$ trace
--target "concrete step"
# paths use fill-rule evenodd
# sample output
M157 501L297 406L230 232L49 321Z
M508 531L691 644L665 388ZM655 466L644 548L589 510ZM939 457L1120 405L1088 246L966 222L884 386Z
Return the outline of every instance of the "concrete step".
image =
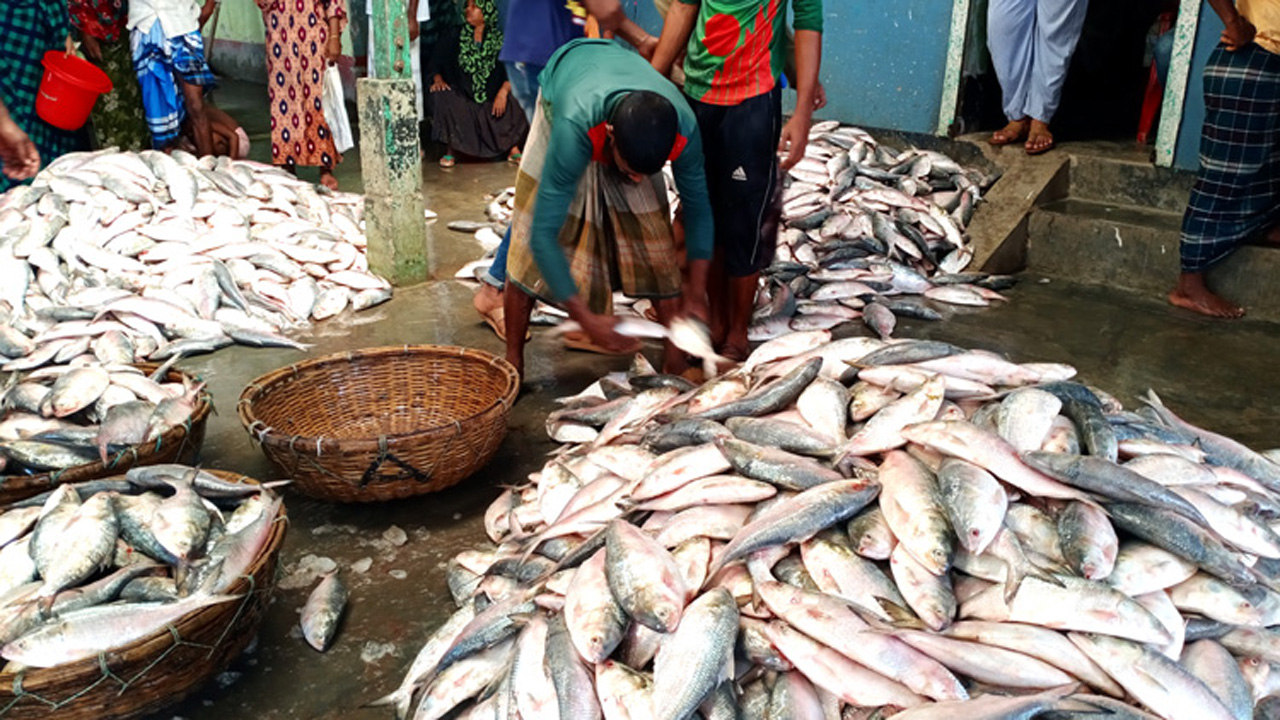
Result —
M1179 252L1181 212L1149 207L1099 202L1072 197L1047 203L1033 210L1028 219L1027 267L1030 271L1078 282L1162 296L1172 288L1180 269ZM1280 249L1244 246L1208 273L1209 284L1215 291L1247 308L1250 317L1280 323L1280 287L1272 280L1280 274Z
M1194 173L1157 167L1149 162L1140 162L1124 156L1072 153L1070 162L1069 195L1074 198L1109 204L1127 205L1179 213L1184 209L1195 178Z

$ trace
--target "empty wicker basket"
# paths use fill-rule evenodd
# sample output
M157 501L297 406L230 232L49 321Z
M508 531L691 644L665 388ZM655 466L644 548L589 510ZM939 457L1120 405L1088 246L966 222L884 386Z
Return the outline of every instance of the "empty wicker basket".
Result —
M292 487L314 498L342 502L384 501L432 492L451 487L490 461L506 434L509 411L518 393L519 375L507 361L480 350L446 346L413 345L398 347L372 348L320 357L267 373L246 387L236 408L242 423L280 473L294 481Z

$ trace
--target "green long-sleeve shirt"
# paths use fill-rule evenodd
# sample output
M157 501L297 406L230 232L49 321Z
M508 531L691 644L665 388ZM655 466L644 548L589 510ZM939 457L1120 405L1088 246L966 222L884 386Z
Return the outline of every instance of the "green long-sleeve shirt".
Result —
M686 248L688 260L710 259L713 248L713 222L705 178L702 149L696 118L678 89L656 71L643 58L612 40L578 39L564 45L551 56L539 77L546 115L551 124L551 133L538 188L530 241L532 255L553 299L563 301L577 293L566 257L558 242L558 235L585 170L592 161L613 161L605 156L605 126L617 104L628 92L646 90L656 92L669 100L678 112L678 136L671 160L674 180L681 199L686 235Z

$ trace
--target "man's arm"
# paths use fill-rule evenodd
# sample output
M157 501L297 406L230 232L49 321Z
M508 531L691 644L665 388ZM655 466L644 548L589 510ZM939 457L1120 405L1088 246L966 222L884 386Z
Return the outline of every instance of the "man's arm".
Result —
M34 144L27 135L11 118L5 106L0 101L0 168L7 177L16 180L24 180L34 176L39 169L40 161L39 154Z
M596 19L602 33L611 32L631 44L647 59L652 58L659 40L646 32L627 16L619 0L583 0L584 5L590 15Z
M796 80L797 98L792 116L782 130L778 151L788 153L781 164L783 170L791 168L803 157L808 138L816 97L821 55L822 36L820 31L797 29L796 34Z
M573 127L567 123L554 124L546 149L544 168L539 182L530 233L530 247L535 261L553 300L562 303L577 293L568 262L559 243L559 234L569 210L579 182L591 160L591 146L585 137L579 137Z
M199 15L199 25L202 29L205 24L216 8L220 0L205 0L201 8Z
M1236 51L1248 45L1253 41L1256 34L1256 28L1238 12L1232 0L1208 0L1211 7L1226 26L1220 38L1228 51Z
M667 13L657 47L651 62L654 68L662 75L669 76L675 60L687 45L696 25L699 9L698 0L674 0Z

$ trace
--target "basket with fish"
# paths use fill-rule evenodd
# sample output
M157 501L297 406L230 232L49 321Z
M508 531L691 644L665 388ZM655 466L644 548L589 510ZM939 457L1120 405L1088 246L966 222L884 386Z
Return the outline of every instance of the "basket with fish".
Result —
M34 371L3 393L4 418L0 423L0 454L5 464L0 476L0 504L34 496L63 483L78 482L120 473L132 467L173 462L194 462L204 439L206 420L212 407L211 397L197 378L164 364L142 363L132 365L53 366Z
M251 643L274 589L277 555L285 533L285 514L281 499L266 486L239 474L168 464L134 468L121 476L59 486L43 495L7 505L0 518L0 653L7 664L0 671L0 718L118 719L144 716L178 701L223 670Z
M433 492L450 487L487 464L506 435L508 414L519 390L519 378L512 365L484 350L426 344L365 349L319 357L270 372L254 380L242 393L237 409L241 422L282 476L291 479L299 491L318 499L343 502L383 501Z

